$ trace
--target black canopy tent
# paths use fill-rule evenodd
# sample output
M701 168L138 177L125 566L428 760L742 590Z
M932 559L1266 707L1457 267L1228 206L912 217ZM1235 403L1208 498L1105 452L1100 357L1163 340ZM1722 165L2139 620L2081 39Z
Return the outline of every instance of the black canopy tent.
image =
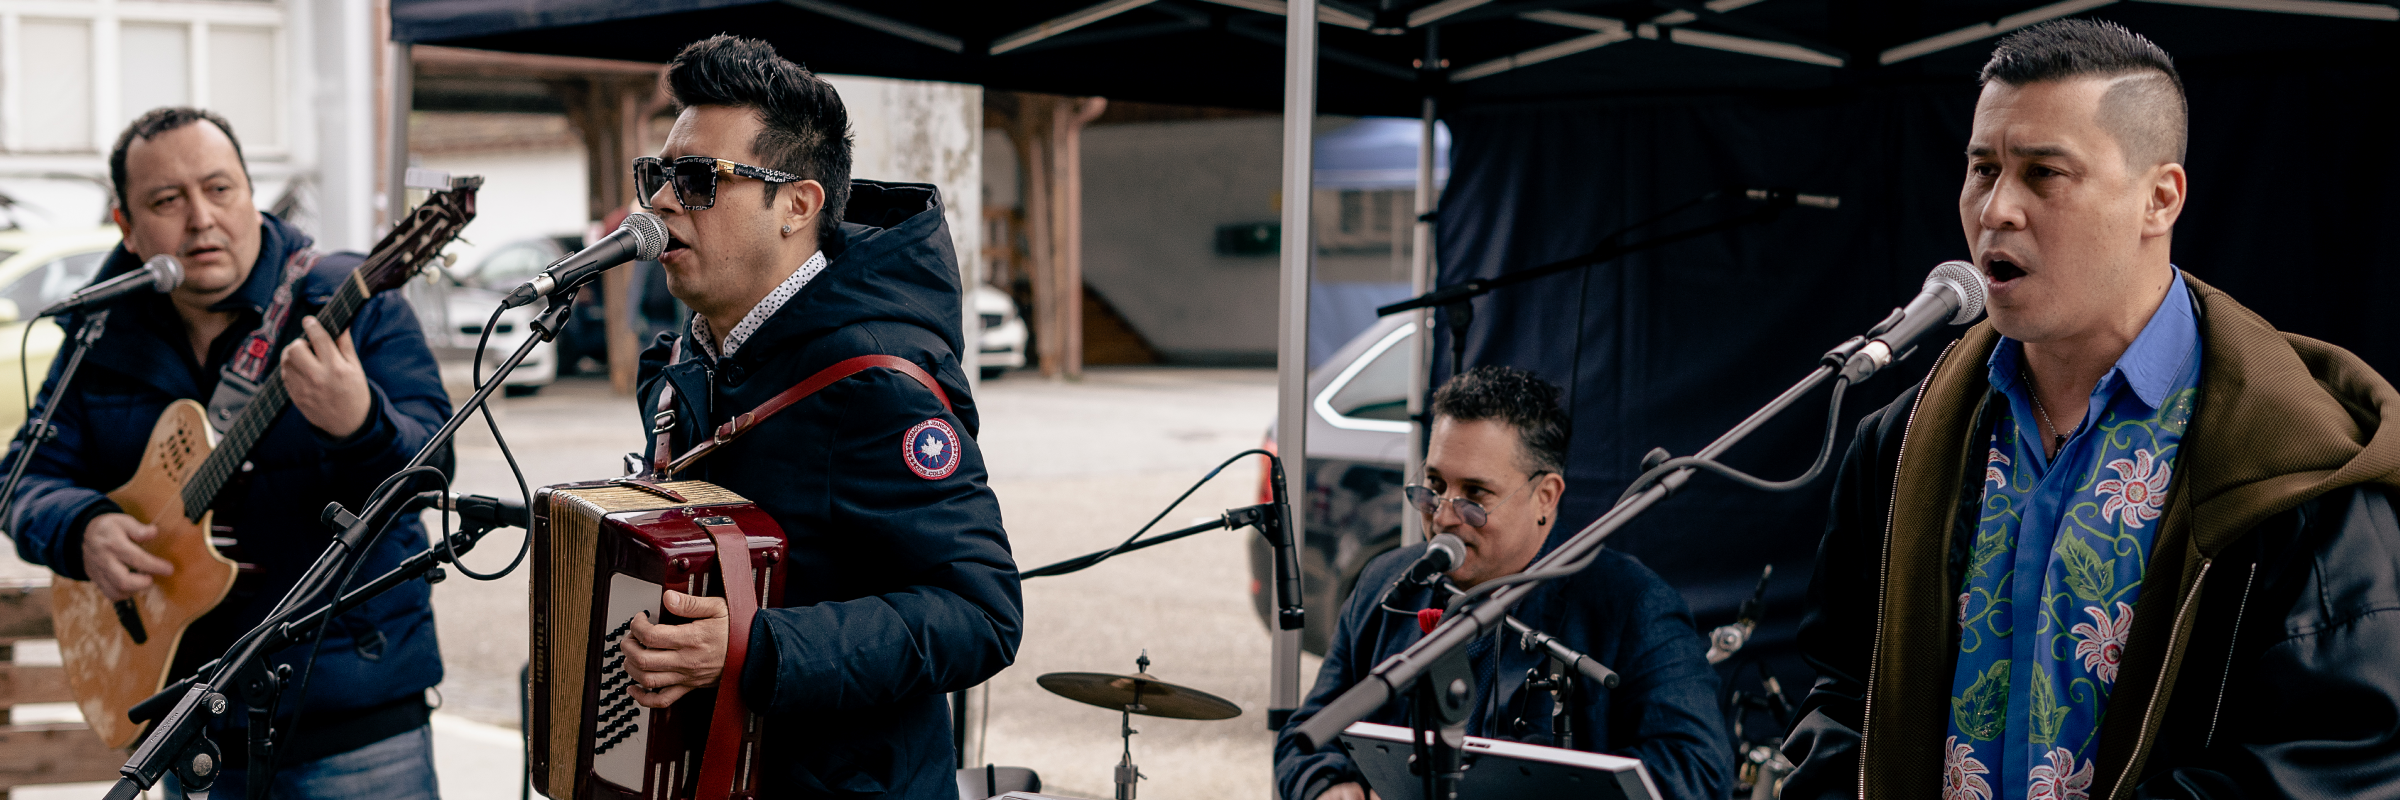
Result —
M1327 113L1418 116L1436 99L1456 138L1437 223L1438 267L1419 283L1446 286L1588 251L1603 234L1710 189L1762 185L1841 195L1840 211L1795 209L1764 225L1548 279L1476 300L1466 362L1531 368L1570 389L1576 426L1569 469L1574 488L1557 530L1570 533L1598 515L1653 445L1688 453L1796 376L1820 353L1906 298L1934 262L1959 255L1958 152L1991 39L2012 29L2073 14L2119 20L2175 53L2193 90L2190 208L2177 235L2177 262L2250 304L2279 326L2351 347L2387 374L2400 374L2400 254L2382 243L2377 222L2400 210L2380 189L2400 176L2387 157L2400 7L2324 0L1392 0L1375 6L1326 1L1317 15L1319 42L1296 41L1281 0L1041 0L1015 3L918 2L867 7L832 0L392 0L395 38L405 41L544 54L664 61L686 42L724 31L769 40L814 70L977 83L991 88L1288 111L1299 148L1287 130L1287 196L1292 175L1306 180L1306 114L1291 115L1284 59L1317 47L1317 103ZM1610 545L1641 556L1685 593L1703 627L1730 621L1763 562L1779 565L1756 652L1785 655L1774 666L1787 688L1805 686L1806 671L1787 655L1822 518L1826 480L1815 488L1769 497L1705 478ZM1772 476L1796 474L1814 452L1816 423L1807 407L1737 451L1730 461ZM1305 413L1292 325L1305 341L1306 254L1286 249L1284 383L1279 409L1287 420ZM1851 393L1851 421L1906 388L1916 372L1898 370ZM1304 425L1279 426L1282 453L1301 452ZM1286 205L1286 230L1307 230L1306 203ZM1429 382L1449 372L1448 358L1432 359Z
M2078 0L2042 5L2022 0L1743 0L1620 2L1553 0L1387 0L1383 3L1326 1L1320 4L1320 111L1339 114L1416 116L1428 88L1455 105L1597 96L1780 92L1970 78L1989 50L1969 46L2025 24L2087 13L2132 25L2186 60L2259 53L2352 50L2390 41L2387 22L2400 18L2391 4L2301 0ZM1283 106L1283 0L1060 0L880 3L800 0L392 0L394 40L502 51L662 62L690 41L724 31L763 38L822 72L975 83L994 89L1105 96L1115 99L1270 110ZM1449 71L1432 86L1416 72L1428 31L1437 30Z

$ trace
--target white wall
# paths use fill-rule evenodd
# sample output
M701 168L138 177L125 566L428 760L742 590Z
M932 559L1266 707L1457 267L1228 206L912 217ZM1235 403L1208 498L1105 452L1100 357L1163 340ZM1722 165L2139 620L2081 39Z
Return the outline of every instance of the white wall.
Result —
M1259 118L1103 125L1083 131L1084 269L1086 280L1172 363L1272 363L1276 344L1278 257L1228 257L1215 254L1215 232L1219 225L1278 221L1282 134L1279 118Z
M586 231L587 179L583 153L578 146L548 149L429 154L416 157L415 166L462 175L480 175L486 180L478 193L477 217L464 231L465 242L450 249L461 254L461 267L475 263L476 256L482 251L520 239L557 234L583 235Z
M961 272L958 280L963 288L982 284L982 88L978 85L827 75L844 103L851 122L854 140L852 178L937 185ZM980 383L976 336L980 329L970 288L962 294L961 327L968 341L958 356L971 383Z
M970 278L980 274L982 197L982 87L974 85L826 74L824 78L836 88L849 113L854 140L852 177L863 180L932 183L939 188L962 269Z

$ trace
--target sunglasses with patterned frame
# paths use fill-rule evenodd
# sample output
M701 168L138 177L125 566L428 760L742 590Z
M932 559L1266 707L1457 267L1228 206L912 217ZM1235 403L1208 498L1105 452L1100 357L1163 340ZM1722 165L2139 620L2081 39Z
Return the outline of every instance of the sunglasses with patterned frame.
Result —
M692 155L677 158L670 162L653 156L636 157L632 163L638 201L643 208L652 208L651 199L662 185L672 185L678 203L686 210L703 210L713 207L719 175L724 174L757 179L771 183L788 183L803 180L800 176L771 169L705 156Z

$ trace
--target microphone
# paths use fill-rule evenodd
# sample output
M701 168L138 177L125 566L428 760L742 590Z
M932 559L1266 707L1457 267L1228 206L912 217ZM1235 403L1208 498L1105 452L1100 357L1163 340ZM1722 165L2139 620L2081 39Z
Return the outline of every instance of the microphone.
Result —
M170 255L160 254L149 259L140 268L80 290L66 298L40 311L35 317L48 317L111 301L123 295L148 287L162 293L171 291L181 283L184 275L180 262Z
M1787 201L1794 205L1830 210L1837 210L1841 204L1839 196L1798 193L1785 189L1771 189L1751 188L1743 190L1745 198L1755 201L1776 202Z
M1417 585L1425 585L1449 570L1457 567L1463 559L1463 541L1454 534L1443 533L1432 537L1427 550L1410 569L1402 582Z
M500 527L516 527L530 529L530 518L522 501L514 497L501 498L481 495L467 495L431 490L418 493L412 505L456 512L466 521Z
M1970 323L1983 315L1988 290L1981 271L1968 262L1954 260L1941 263L1930 273L1918 295L1867 334L1868 342L1845 360L1840 376L1855 384L1912 353L1917 340L1938 327Z
M565 291L573 291L609 269L629 261L655 260L665 248L669 235L657 216L644 212L636 212L628 215L618 229L588 247L562 259L512 291L502 302L501 308L512 308L526 305L537 299Z

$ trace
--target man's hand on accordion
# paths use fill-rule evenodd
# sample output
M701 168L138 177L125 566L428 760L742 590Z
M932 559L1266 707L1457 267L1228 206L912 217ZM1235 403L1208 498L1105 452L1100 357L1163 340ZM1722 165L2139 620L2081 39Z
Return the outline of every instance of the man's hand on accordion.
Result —
M632 680L631 694L642 707L666 708L691 690L712 687L718 682L726 653L728 609L724 598L698 597L670 590L663 593L662 604L666 613L693 620L685 624L667 625L652 622L645 613L632 619L630 635L621 640L628 673Z

